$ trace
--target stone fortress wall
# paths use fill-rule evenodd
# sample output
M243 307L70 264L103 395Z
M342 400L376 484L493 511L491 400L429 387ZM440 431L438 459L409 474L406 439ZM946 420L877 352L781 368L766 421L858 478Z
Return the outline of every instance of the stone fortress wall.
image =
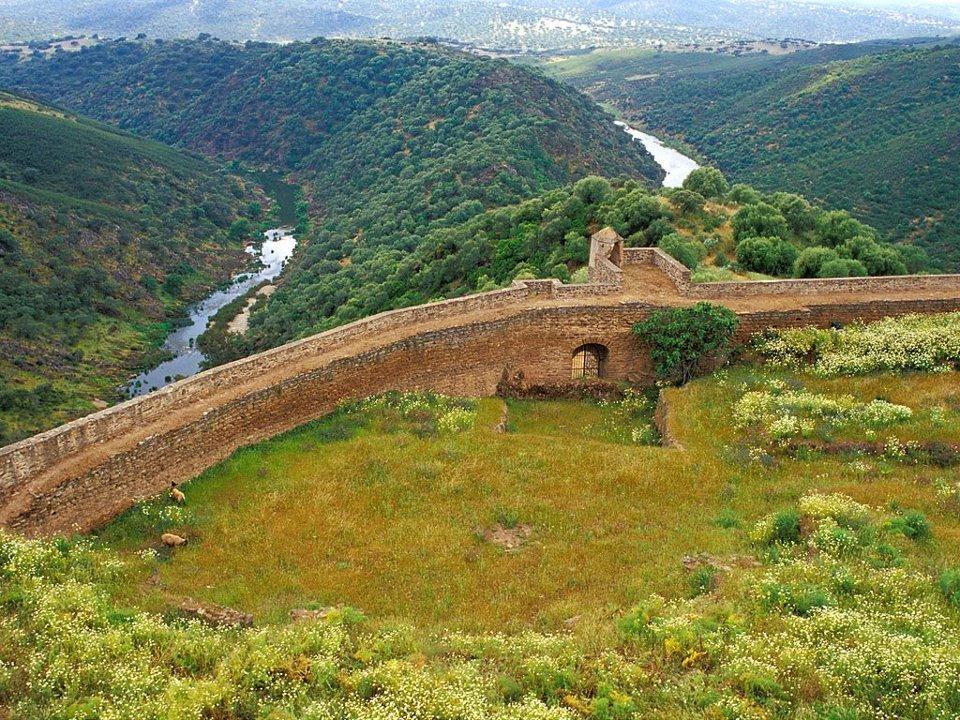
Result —
M505 289L380 314L210 370L33 437L0 450L0 525L29 535L69 533L97 528L139 500L189 479L243 447L325 415L342 402L392 390L430 390L460 395L492 395L503 378L532 385L570 382L572 353L583 344L602 344L609 350L605 373L609 379L641 383L652 381L649 357L630 332L633 325L658 307L685 305L704 299L724 302L741 316L740 339L768 327L822 326L907 313L960 310L960 275L694 284L687 269L657 248L624 248L622 239L609 229L596 234L591 245L590 284L565 285L555 280L523 281Z

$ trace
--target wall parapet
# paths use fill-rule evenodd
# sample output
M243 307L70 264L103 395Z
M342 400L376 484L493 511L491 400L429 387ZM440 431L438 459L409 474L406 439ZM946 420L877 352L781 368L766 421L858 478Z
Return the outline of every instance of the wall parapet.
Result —
M693 282L691 271L659 247L624 248L623 265L651 265L658 268L673 281L679 294L695 299L739 299L760 296L799 296L838 293L865 294L891 292L918 293L923 292L960 292L960 274L905 275L837 278L797 278L739 281Z
M692 284L690 270L676 259L658 247L639 247L624 249L624 263L631 265L652 265L660 270L673 281L678 291L682 293L687 291Z
M879 276L844 278L809 278L699 283L691 283L685 292L691 297L707 299L740 298L764 295L778 295L797 296L833 293L848 293L855 294L895 292L953 291L960 292L960 275L952 274L936 275Z

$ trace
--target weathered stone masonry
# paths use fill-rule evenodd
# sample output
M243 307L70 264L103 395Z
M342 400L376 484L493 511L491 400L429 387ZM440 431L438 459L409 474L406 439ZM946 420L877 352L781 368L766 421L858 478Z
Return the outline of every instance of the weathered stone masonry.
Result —
M594 241L591 254L591 285L566 286L554 281L528 281L504 290L385 313L214 369L0 450L0 525L28 534L66 533L94 529L137 501L193 477L238 449L321 416L343 401L391 390L425 389L461 395L492 395L505 374L531 384L549 384L570 381L572 351L587 343L601 344L608 349L607 378L643 383L651 380L648 356L631 335L631 326L656 308L710 299L726 303L741 315L741 338L765 328L866 320L911 312L935 312L960 309L960 276L692 284L687 270L657 249L625 249L616 234L604 233Z

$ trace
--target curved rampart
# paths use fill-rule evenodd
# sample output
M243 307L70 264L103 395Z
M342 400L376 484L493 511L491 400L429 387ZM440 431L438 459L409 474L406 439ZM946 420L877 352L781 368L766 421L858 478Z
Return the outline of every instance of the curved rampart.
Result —
M588 285L563 285L556 281L527 281L502 290L384 313L211 370L28 439L0 450L0 525L29 534L67 533L95 528L135 502L192 477L243 447L321 416L343 401L391 390L425 389L462 395L491 395L504 375L528 384L554 384L570 381L572 350L585 343L603 343L609 350L606 372L611 379L644 382L651 378L648 357L631 335L631 327L658 306L695 302L702 292L670 257L655 249L625 249L613 242L599 257L601 282ZM904 313L960 309L960 276L943 276L935 280L898 278L894 290L873 278L823 287L819 293L796 293L797 302L784 302L792 291L773 288L758 296L729 287L723 299L742 315L741 336L769 326L823 325ZM604 253L617 252L618 266Z

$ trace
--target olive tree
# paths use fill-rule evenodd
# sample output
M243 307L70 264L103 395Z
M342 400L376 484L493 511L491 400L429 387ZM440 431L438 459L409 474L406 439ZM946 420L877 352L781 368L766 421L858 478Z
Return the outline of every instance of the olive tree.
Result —
M725 196L729 189L728 181L718 169L711 167L700 167L689 174L683 183L683 189L698 193L708 199L719 199Z

